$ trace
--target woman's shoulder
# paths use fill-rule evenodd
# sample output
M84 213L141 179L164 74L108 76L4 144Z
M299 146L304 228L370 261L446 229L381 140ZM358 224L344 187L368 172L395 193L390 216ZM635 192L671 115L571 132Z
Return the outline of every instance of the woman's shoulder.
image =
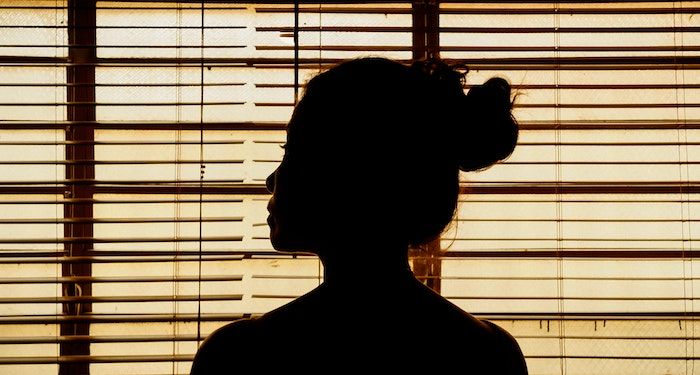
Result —
M527 366L522 352L516 340L511 334L501 327L489 321L481 320L489 327L495 346L495 352L502 368L502 374L527 375Z
M207 347L216 346L224 344L228 346L237 344L248 338L248 336L255 336L255 332L257 329L257 319L253 318L247 318L245 319L241 319L223 326L211 333L202 344L202 347L207 346Z
M235 365L234 359L244 357L247 351L254 350L257 346L254 341L258 336L256 319L242 319L237 321L227 324L211 333L200 346L195 356L190 374L194 375L219 373L223 371L227 368Z
M471 357L475 366L487 373L510 375L527 375L527 367L521 350L515 338L503 328L489 321L480 319L466 312L445 299L442 304L443 308L439 321L441 322L439 332L443 332L441 340L450 343L445 350L459 358Z

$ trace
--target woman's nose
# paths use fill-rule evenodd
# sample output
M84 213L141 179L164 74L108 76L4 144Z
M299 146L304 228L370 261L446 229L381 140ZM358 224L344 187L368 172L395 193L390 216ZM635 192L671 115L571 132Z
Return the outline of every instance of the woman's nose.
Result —
M274 192L275 182L275 175L277 171L278 170L274 170L266 179L266 187L268 191L268 192L272 193Z

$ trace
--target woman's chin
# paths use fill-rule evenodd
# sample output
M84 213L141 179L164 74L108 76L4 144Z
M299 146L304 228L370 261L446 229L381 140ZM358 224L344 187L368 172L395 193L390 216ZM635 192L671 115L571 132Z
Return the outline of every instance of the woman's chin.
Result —
M271 234L270 237L270 241L274 250L283 252L287 251L284 246L284 243L280 241L277 237Z
M269 236L273 249L280 251L286 251L284 248L284 242L281 237L279 231L278 227L274 219L273 219L271 215L267 217L267 221L269 228Z
M275 228L271 226L270 235L270 241L273 247L276 251L285 252L290 252L294 251L290 245L289 240L285 238L285 236L280 235L279 231Z
M272 240L271 239L273 249L279 252L290 253L306 252L309 251L301 250L298 246L294 246L283 242Z
M271 230L270 236L270 240L273 248L277 251L282 252L294 253L305 252L312 252L311 247L295 239L288 236L281 235L277 230Z

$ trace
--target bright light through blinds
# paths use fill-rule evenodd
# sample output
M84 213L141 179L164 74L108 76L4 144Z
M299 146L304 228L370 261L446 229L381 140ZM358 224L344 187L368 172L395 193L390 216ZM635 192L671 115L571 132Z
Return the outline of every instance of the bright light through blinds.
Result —
M443 261L442 293L466 310L513 321L502 323L519 339L532 373L613 373L617 374L694 373L695 318L693 232L697 232L697 121L700 116L700 76L697 72L698 23L692 3L617 3L597 4L494 4L486 5L442 4L440 21L442 57L473 61L469 82L478 84L494 74L505 75L518 89L516 115L524 129L514 155L503 165L482 173L464 176L467 185L457 224L444 238L442 247L449 247L449 258Z
M97 2L93 26L89 17L71 17L68 1L7 1L0 3L0 335L0 371L4 373L187 374L198 340L226 322L266 312L317 286L322 272L315 257L289 257L272 252L267 236L264 179L283 155L279 147L294 101L295 69L300 84L328 65L347 58L372 55L410 61L414 51L412 3L301 4L298 20L298 47L295 53L293 4L243 4L223 2ZM440 5L440 56L470 65L468 84L477 84L496 74L510 79L517 93L516 114L522 128L519 147L507 162L482 173L465 174L458 218L441 241L440 292L464 309L502 325L519 340L532 374L624 374L693 373L696 357L693 234L698 232L696 167L700 161L700 75L698 2L617 2L537 3L447 2Z

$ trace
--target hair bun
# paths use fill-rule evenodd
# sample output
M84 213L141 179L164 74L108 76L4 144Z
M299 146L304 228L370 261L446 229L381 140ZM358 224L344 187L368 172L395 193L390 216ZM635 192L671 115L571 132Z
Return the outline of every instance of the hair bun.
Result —
M511 113L512 104L510 99L511 91L510 85L505 79L496 77L490 79L482 85L473 86L465 97L468 126L459 127L465 131L462 138L468 145L457 150L458 166L462 171L474 171L484 169L508 157L514 150L518 136L518 125Z

